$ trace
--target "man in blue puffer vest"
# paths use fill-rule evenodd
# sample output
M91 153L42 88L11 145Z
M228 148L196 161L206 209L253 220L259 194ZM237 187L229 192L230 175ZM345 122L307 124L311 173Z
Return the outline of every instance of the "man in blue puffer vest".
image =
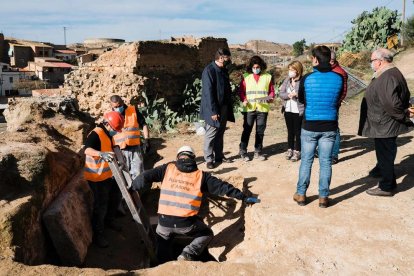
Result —
M332 170L332 152L338 126L338 109L340 105L340 97L343 87L343 77L339 74L332 71L330 63L331 53L330 49L325 46L317 46L312 51L312 58L313 72L306 75L301 80L298 93L299 102L304 104L305 108L301 132L301 152L302 156L296 192L292 198L303 207L306 203L306 191L310 183L311 169L313 163L315 150L317 146L319 150L320 173L319 180L319 207L324 208L328 207L329 203L328 199Z

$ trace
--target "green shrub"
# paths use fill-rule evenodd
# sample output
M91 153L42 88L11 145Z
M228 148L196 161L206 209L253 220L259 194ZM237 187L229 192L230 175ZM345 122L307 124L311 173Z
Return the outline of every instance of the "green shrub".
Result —
M365 50L372 50L378 46L386 48L387 38L400 32L401 26L401 20L397 10L393 11L385 7L377 7L371 12L364 11L355 19L350 22L354 25L353 26L350 32L346 34L343 44L340 49L340 52L346 51L353 52L359 52Z

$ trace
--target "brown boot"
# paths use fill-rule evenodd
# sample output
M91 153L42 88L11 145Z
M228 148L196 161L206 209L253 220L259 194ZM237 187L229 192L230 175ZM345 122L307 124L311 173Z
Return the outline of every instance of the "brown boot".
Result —
M329 202L328 197L319 197L319 207L322 208L327 208L329 206Z
M305 206L306 202L306 196L304 195L300 195L296 193L295 193L293 197L293 199L296 203L297 201L297 204L301 206Z

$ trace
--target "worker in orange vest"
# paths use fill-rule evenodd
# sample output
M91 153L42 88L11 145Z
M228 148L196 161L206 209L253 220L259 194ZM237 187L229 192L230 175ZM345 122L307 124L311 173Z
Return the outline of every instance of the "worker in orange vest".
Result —
M148 127L143 116L134 105L127 106L119 95L110 96L110 103L113 111L120 113L124 117L125 121L122 132L114 136L114 144L119 146L122 151L132 179L135 179L144 170L142 153L148 153L150 149L149 134ZM142 127L144 139L141 141L141 129Z
M133 189L140 191L150 188L153 182L162 182L158 207L159 221L156 231L162 244L169 243L174 235L184 235L193 238L192 242L183 249L177 260L196 260L207 247L213 237L213 232L202 220L198 215L202 199L204 193L230 197L249 202L256 198L249 197L249 192L244 193L232 185L213 176L210 173L199 170L196 163L194 150L189 146L183 146L178 150L176 162L168 163L146 171L137 177L133 183ZM158 245L158 254L160 254L160 248Z
M105 248L109 245L104 235L105 224L114 230L121 231L120 227L114 221L116 211L121 199L120 191L113 177L108 161L112 161L114 157L112 139L115 134L121 131L124 124L124 119L119 113L112 111L105 114L103 122L90 132L85 142L85 154L84 177L88 182L94 196L92 223L94 235L94 242L100 247Z

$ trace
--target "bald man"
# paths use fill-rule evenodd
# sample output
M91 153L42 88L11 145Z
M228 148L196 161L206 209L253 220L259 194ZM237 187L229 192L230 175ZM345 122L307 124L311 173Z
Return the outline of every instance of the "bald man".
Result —
M359 131L358 135L374 138L377 163L375 167L369 173L370 176L380 178L377 187L367 190L367 194L374 196L393 196L397 190L396 178L394 170L394 163L397 151L397 147L396 140L398 135L408 132L409 118L410 117L409 106L410 92L405 79L401 72L392 64L393 58L393 53L386 49L381 48L374 51L371 56L371 67L375 73L366 91L361 107L361 115Z

